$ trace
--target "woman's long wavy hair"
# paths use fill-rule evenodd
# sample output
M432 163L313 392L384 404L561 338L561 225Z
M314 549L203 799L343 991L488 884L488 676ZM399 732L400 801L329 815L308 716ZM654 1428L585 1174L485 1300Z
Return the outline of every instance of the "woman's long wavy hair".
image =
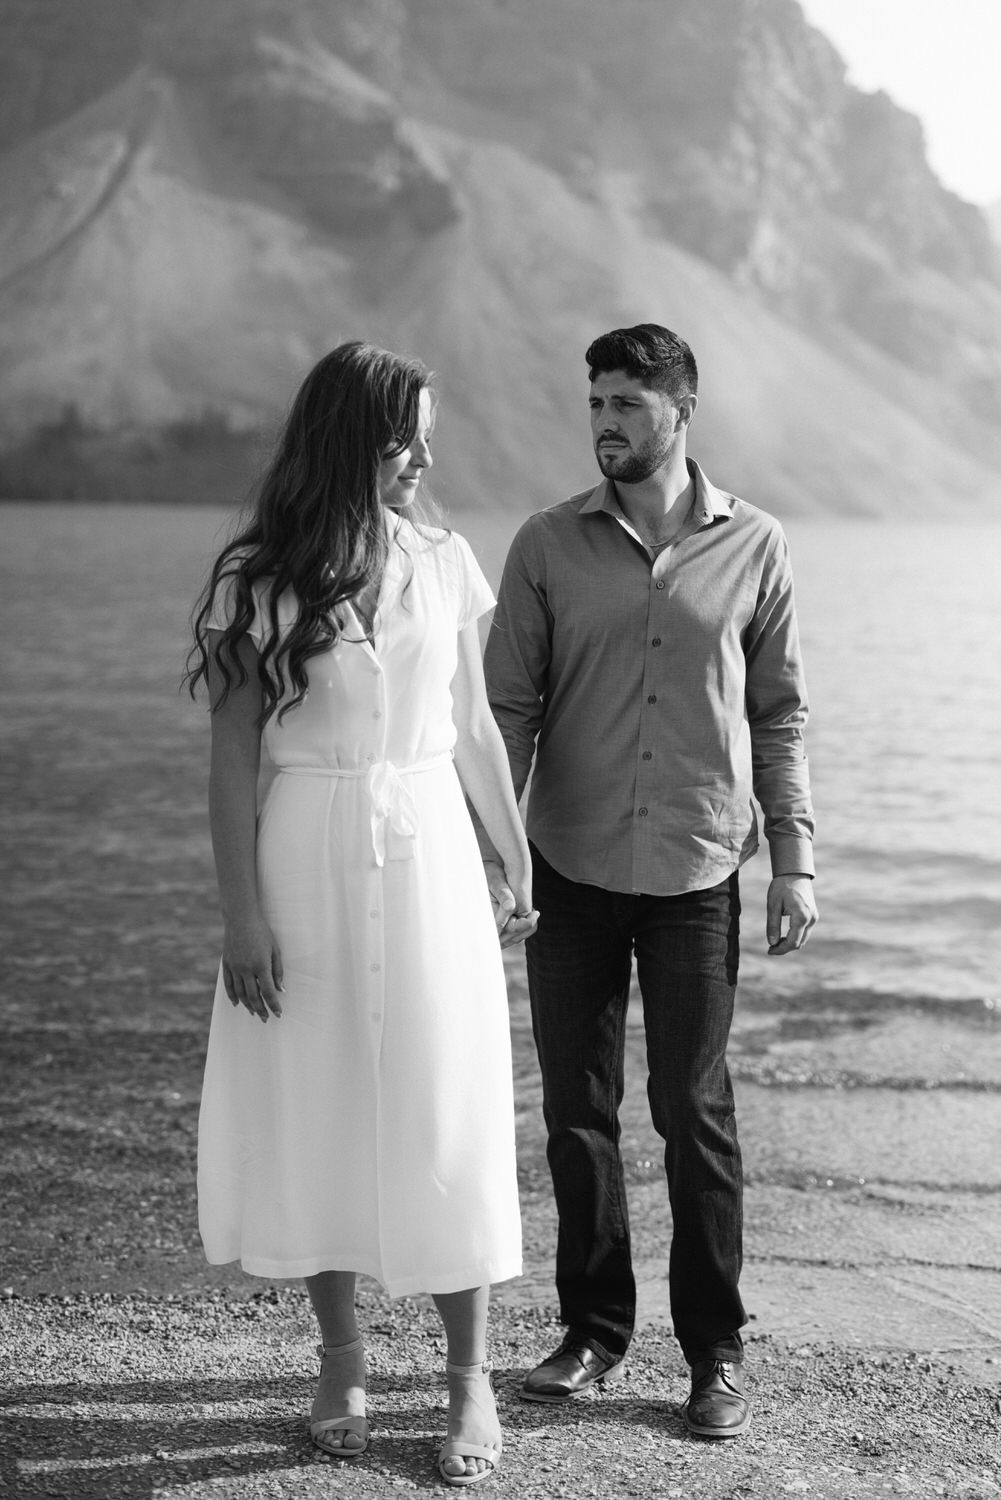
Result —
M193 697L213 658L224 684L214 707L224 702L231 689L249 680L237 650L255 618L255 584L265 610L264 632L256 663L262 691L261 727L278 711L279 721L306 697L308 659L333 647L341 632L340 607L380 580L388 551L384 509L378 494L380 461L403 451L417 432L420 396L432 377L423 364L356 340L337 346L313 368L298 391L268 467L249 505L250 516L217 557L192 617L194 643L187 659L185 681ZM278 601L290 590L299 612L285 637L279 635ZM209 643L208 625L219 602L224 602L229 623L216 642Z

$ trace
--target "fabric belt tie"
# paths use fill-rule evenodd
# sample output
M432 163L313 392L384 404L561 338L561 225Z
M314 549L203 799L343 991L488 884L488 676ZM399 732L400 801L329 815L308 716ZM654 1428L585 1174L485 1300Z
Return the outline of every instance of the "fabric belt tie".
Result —
M405 860L414 858L418 819L417 806L410 790L402 778L434 769L452 759L452 752L448 751L406 766L398 767L388 760L379 761L366 768L284 766L278 767L279 773L334 778L364 780L371 807L370 824L373 851L377 867L382 867L386 860Z

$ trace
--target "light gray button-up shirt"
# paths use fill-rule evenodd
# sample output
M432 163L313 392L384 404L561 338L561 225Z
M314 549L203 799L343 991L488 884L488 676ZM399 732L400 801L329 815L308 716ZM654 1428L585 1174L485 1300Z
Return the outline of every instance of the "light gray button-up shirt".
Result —
M754 853L758 843L752 791L762 807L774 874L812 873L813 818L803 737L807 708L786 539L775 518L709 484L698 465L688 460L696 491L693 513L680 538L653 558L623 514L610 481L530 517L515 536L505 567L484 661L491 706L505 740L517 792L522 793L535 755L527 818L528 834L550 863L570 879L617 891L665 895L714 886Z

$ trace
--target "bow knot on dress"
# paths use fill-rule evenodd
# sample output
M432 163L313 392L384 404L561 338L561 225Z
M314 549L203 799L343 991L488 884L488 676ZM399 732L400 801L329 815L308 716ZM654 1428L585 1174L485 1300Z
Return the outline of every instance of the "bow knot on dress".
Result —
M383 760L370 767L366 777L366 787L371 803L371 827L373 851L377 865L381 867L387 859L413 859L414 845L418 824L418 813L414 797L402 777L400 771L391 761Z

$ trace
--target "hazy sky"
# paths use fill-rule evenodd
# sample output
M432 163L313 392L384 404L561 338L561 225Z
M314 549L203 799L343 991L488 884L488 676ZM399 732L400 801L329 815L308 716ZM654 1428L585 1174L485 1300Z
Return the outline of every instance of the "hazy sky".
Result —
M919 116L924 125L931 165L945 185L971 201L984 204L1001 203L1001 0L800 0L808 19L831 39L848 64L850 81L869 92L882 87L896 102Z

